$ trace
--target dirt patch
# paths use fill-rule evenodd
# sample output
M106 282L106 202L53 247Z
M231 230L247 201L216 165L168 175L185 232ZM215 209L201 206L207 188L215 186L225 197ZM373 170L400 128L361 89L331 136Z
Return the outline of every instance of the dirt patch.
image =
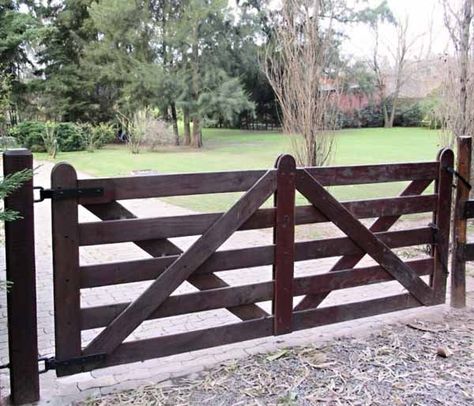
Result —
M82 406L117 405L200 405L313 405L317 404L340 405L451 405L474 404L474 307L461 311L452 311L437 322L418 321L405 325L390 326L363 339L342 338L322 347L308 346L282 350L275 353L255 356L221 365L198 376L178 379L159 385L149 386L82 402ZM474 297L470 296L471 306Z

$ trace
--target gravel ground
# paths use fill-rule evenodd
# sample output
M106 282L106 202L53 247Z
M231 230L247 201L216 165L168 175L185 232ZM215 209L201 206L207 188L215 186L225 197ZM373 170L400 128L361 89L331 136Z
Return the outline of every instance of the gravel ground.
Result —
M313 405L317 404L338 405L453 405L474 404L474 320L473 295L469 299L470 307L461 311L451 311L435 322L415 321L409 324L391 326L362 338L342 338L320 347L310 346L289 349L270 354L258 355L222 365L196 376L169 381L159 385L149 386L82 402L81 406L118 405L294 405Z

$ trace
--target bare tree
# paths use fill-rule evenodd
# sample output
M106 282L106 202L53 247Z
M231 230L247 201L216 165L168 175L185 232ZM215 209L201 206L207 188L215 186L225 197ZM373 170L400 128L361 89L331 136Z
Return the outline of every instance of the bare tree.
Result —
M389 122L388 103L387 90L386 69L383 68L380 56L380 37L379 26L378 22L374 22L371 26L374 38L374 46L372 55L372 59L369 61L369 65L374 73L375 79L375 84L377 91L379 100L381 104L383 112L385 126Z
M265 73L279 101L283 116L283 131L292 137L295 154L299 164L314 166L324 165L329 161L334 143L334 131L336 124L336 103L339 92L338 76L331 64L334 43L333 26L336 16L333 10L322 0L283 0L283 4L276 17L273 45L269 46L262 64Z
M385 44L388 51L387 56L387 62L382 65L380 54L381 43L380 42L379 21L374 21L371 25L374 38L374 46L372 58L370 65L376 77L376 84L384 116L384 125L387 129L393 127L396 110L398 106L401 91L406 82L410 79L414 70L413 67L422 58L421 55L415 56L413 51L420 37L419 35L409 39L409 20L407 15L404 19L395 20L392 16L387 22L395 24L396 32L396 44ZM393 87L389 81L389 76L393 77ZM430 52L430 46L427 51Z
M408 38L409 21L408 16L403 20L397 21L397 44L394 52L391 52L394 63L394 67L395 83L393 92L390 96L392 101L389 121L385 123L385 126L390 128L393 127L396 111L402 87L409 79L410 71L410 65L416 64L416 59L409 60L409 54L420 37L415 37L411 39Z
M445 126L445 143L453 145L453 136L474 135L474 94L473 77L474 71L472 55L472 30L471 26L473 22L473 0L464 0L456 2L449 0L441 0L444 11L444 21L450 37L455 53L454 61L446 56L446 75L443 90L441 112Z

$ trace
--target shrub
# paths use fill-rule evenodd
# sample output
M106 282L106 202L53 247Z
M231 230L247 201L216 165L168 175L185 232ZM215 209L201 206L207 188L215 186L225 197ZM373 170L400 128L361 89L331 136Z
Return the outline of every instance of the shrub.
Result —
M27 121L29 122L23 122L18 124L9 130L9 135L15 138L19 144L24 147L32 150L32 147L35 146L36 152L42 152L46 151L43 141L43 134L45 130L45 123L39 122Z
M108 123L99 123L99 124L93 127L93 132L95 132L97 137L100 139L100 143L99 148L106 144L109 144L114 142L116 137L116 131L114 126Z
M112 125L106 123L102 123L96 126L86 123L84 124L80 124L81 131L81 135L83 144L87 151L92 152L101 147L107 143L113 142L115 135L115 131Z
M47 153L53 158L55 158L57 154L59 147L59 141L57 135L58 131L58 125L53 122L47 122L45 125L43 135L42 133L43 144L46 149Z
M57 127L56 129L59 146L59 150L63 151L63 152L84 150L85 147L83 141L82 131L80 126L73 123L66 122L62 123L57 123Z
M128 129L128 135L127 142L131 152L135 154L139 153L142 147L145 146L152 151L159 145L174 145L174 137L167 124L162 120L157 119L149 109L143 109L134 113L132 118L130 119L119 113L119 119L122 127Z
M349 112L339 112L339 126L342 128L350 128L373 127L382 127L384 124L384 120L383 113L381 105L377 104L370 104L362 109Z
M45 152L47 149L44 142L44 136L48 123L30 121L20 123L9 130L9 135L15 138L19 144L35 152ZM84 145L81 127L75 124L66 122L64 123L55 123L55 136L57 139L57 150L66 152L71 151L84 150Z
M156 147L164 145L174 145L175 141L173 134L169 126L165 121L151 117L150 117L147 123L146 133L144 138L143 143L150 151L154 151Z

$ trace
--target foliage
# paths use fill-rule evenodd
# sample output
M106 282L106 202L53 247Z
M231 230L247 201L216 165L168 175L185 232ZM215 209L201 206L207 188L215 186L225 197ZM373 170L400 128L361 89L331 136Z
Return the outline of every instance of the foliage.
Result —
M18 140L18 143L24 147L28 148L34 152L47 151L47 146L53 149L52 145L53 139L57 139L56 151L76 151L83 150L84 146L82 132L80 126L73 123L58 123L50 122L46 123L42 122L28 121L30 122L22 122L10 129L9 134ZM54 131L50 130L54 127Z
M53 122L48 122L44 124L44 129L42 135L43 143L48 154L50 156L54 159L58 152L59 146L58 135L57 137L58 129L58 125Z
M17 139L18 143L24 147L37 152L45 151L45 149L42 135L45 129L45 124L42 122L30 121L26 121L18 124L9 130L9 135Z
M419 103L423 114L423 118L421 122L422 126L432 129L440 129L442 126L442 118L440 113L440 109L441 99L438 97L429 97L422 100Z
M33 174L31 170L23 170L9 175L0 180L0 201L4 199L10 195L20 187L24 183L30 180ZM0 221L13 221L17 219L21 218L19 213L9 210L5 210L1 209L0 212Z
M399 127L413 127L424 126L433 129L437 129L441 127L440 119L438 118L437 107L440 101L436 98L430 98L421 100L399 99L395 112L394 126ZM391 109L391 102L385 102L385 104L380 103L378 104L372 103L362 109L349 112L339 112L339 128L353 128L380 127L384 125L384 116L383 107L384 105Z
M2 201L9 196L14 192L26 182L27 182L32 178L33 174L31 170L25 170L20 171L9 175L0 180L0 201ZM0 211L0 221L5 222L9 222L21 219L20 213L12 210L6 210L2 208ZM8 290L12 282L0 280L0 289L4 289Z
M108 143L112 143L115 138L115 128L111 124L107 123L100 123L95 126L89 123L84 123L79 125L83 142L83 144L88 152L93 152Z
M11 76L0 71L0 136L5 136L8 123L9 113L11 106Z

